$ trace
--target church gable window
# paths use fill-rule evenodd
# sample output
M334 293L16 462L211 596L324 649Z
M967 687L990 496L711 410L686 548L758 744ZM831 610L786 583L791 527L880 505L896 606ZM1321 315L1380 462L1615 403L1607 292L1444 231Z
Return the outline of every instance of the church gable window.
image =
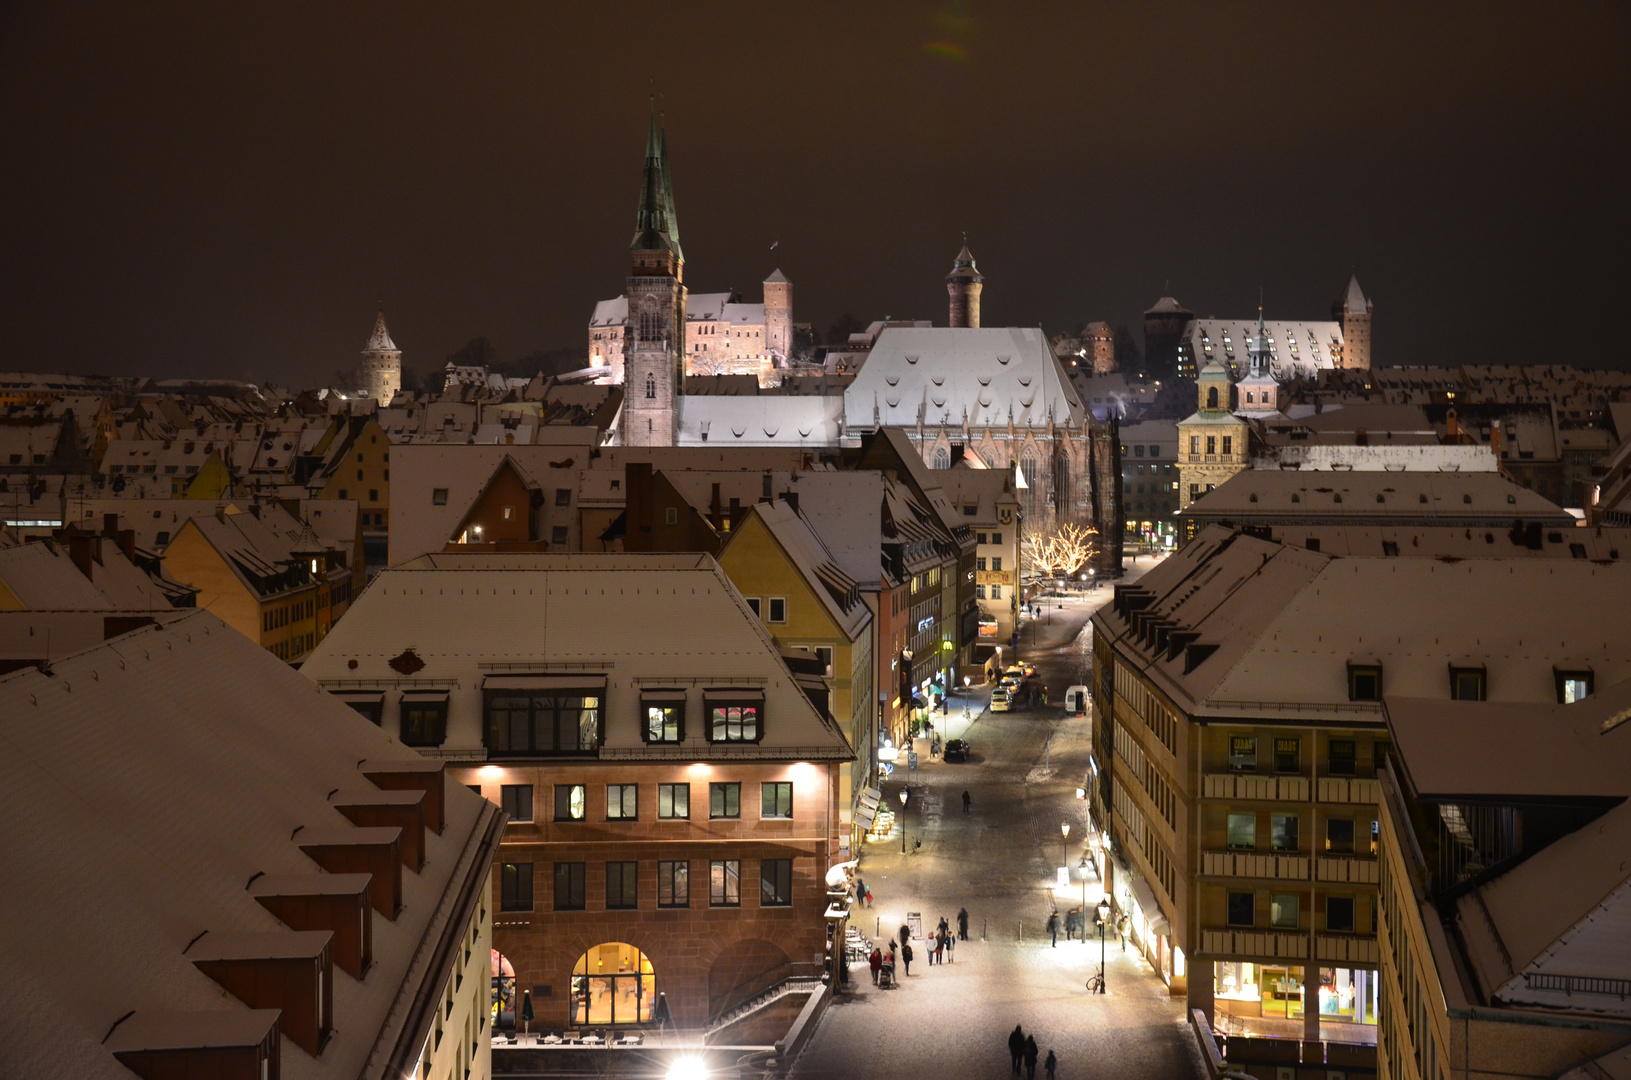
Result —
M646 380L645 397L648 399L655 399L656 395L656 389L654 376L648 373Z

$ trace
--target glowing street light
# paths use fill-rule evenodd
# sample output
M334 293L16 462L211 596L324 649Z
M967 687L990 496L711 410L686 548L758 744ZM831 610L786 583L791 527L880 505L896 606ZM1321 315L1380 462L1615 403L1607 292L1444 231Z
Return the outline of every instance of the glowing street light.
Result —
M1060 825L1062 836L1063 865L1068 866L1068 838L1071 827L1069 823L1065 822Z
M899 793L899 799L902 809L901 820L902 842L902 854L906 855L906 837L905 810L908 800L908 790L904 787Z

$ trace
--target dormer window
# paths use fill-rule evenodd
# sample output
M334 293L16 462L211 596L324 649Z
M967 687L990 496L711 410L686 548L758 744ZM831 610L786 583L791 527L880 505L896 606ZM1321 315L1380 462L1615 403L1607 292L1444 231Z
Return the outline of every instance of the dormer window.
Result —
M1558 699L1559 704L1571 704L1580 702L1590 697L1594 687L1594 673L1589 669L1582 670L1555 670Z
M1382 669L1380 665L1372 664L1350 664L1348 666L1348 688L1350 701L1382 701Z

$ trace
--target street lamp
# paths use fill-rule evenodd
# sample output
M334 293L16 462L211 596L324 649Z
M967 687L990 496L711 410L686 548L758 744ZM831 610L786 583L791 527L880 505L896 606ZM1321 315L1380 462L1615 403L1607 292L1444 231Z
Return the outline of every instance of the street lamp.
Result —
M1090 864L1084 850L1084 854L1078 864L1078 869L1081 877L1082 889L1081 919L1084 938L1084 943L1086 942L1085 929L1086 896L1087 872Z
M1101 943L1101 964L1098 983L1098 993L1102 994L1106 992L1105 981L1106 954L1105 939L1105 932L1110 914L1110 906L1107 898L1101 900L1097 907L1097 913Z
M906 855L905 810L908 800L908 790L904 787L899 793L899 798L902 808L901 820L902 832L902 854Z
M1068 867L1068 836L1071 828L1070 823L1061 823L1062 842L1063 864Z

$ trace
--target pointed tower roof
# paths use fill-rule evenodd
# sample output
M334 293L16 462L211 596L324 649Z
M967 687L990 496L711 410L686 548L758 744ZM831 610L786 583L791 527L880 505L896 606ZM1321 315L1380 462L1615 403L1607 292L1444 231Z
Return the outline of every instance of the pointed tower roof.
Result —
M1257 324L1254 332L1248 342L1248 351L1250 359L1250 371L1254 376L1267 374L1272 364L1270 343L1265 329L1263 304L1260 296Z
M782 272L779 268L773 271L771 275L764 279L764 284L774 284L791 283Z
M382 310L377 313L376 320L372 333L365 348L364 352L387 351L396 351L397 347L389 334L384 315Z
M1170 296L1163 296L1150 308L1145 311L1144 315L1159 314L1180 314L1193 315L1190 311L1182 306L1176 299Z
M1344 304L1349 310L1358 312L1365 310L1368 302L1359 285L1355 275L1351 275L1344 299Z
M948 281L963 280L978 282L984 281L977 269L974 258L971 253L966 241L966 234L964 234L961 248L954 262L953 268L947 279Z
M643 179L635 233L631 246L634 250L668 250L683 259L678 239L677 218L673 211L672 188L667 162L665 136L660 129L654 103L649 123Z

